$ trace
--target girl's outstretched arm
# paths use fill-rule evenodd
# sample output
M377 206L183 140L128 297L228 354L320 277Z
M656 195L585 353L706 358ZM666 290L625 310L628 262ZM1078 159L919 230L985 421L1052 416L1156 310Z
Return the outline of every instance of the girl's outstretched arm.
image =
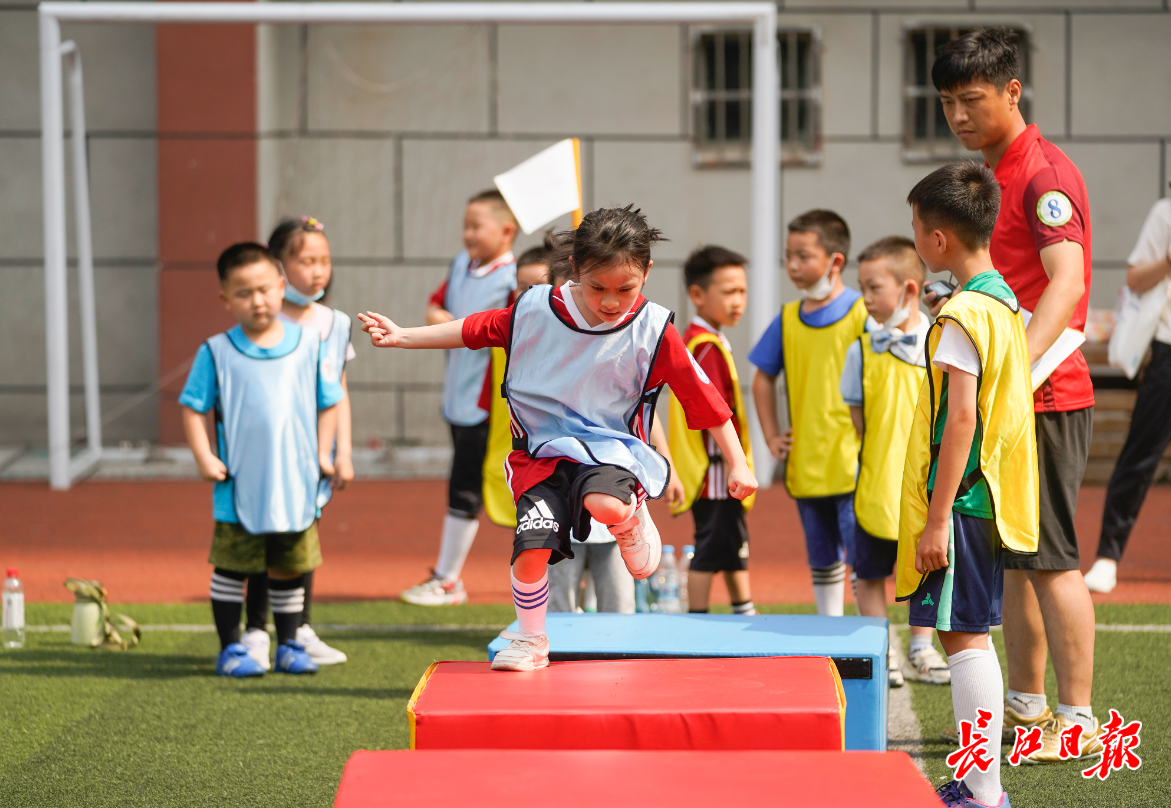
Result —
M728 492L733 497L742 501L758 489L758 482L749 467L734 426L730 418L717 427L711 428L710 433L719 446L723 455L728 462Z
M460 319L440 324L413 328L402 328L385 316L372 312L367 312L356 315L362 324L362 330L370 334L372 344L376 347L383 347L417 349L450 349L466 347L462 334L464 319Z

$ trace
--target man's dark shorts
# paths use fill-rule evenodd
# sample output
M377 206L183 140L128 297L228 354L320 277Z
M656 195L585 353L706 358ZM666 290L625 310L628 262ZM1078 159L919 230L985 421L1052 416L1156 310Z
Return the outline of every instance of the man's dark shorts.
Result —
M1004 553L1004 569L1057 571L1078 570L1080 561L1075 524L1077 499L1087 462L1092 434L1093 407L1080 410L1035 414L1038 455L1040 492L1039 509L1040 524L1038 552L1034 555L1018 554L1006 549Z

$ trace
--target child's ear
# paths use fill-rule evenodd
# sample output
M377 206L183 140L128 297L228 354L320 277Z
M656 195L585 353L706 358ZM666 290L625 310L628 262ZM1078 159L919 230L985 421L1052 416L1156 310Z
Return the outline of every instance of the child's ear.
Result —
M515 222L507 221L502 224L502 231L506 240L510 243L513 243L517 235L518 230L518 226Z
M706 297L706 292L700 286L692 284L688 288L688 296L691 303L697 308L698 308L704 304Z
M220 299L226 311L230 311L230 306L228 297L222 285L218 292L219 299Z

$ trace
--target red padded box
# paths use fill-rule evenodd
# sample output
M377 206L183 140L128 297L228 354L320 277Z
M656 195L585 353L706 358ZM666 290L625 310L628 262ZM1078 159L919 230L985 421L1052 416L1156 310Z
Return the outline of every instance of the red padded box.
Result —
M829 659L816 657L738 658L551 662L549 667L528 673L491 671L487 662L439 662L428 668L407 705L413 749L659 749L724 750L763 749L842 750L846 704L836 667Z
M939 808L940 803L909 757L904 752L747 751L507 750L356 751L345 765L334 808L381 808L417 805L474 805L480 808L509 808L530 800L560 808L646 808L651 805L678 808L711 808L715 806L783 806L795 808Z

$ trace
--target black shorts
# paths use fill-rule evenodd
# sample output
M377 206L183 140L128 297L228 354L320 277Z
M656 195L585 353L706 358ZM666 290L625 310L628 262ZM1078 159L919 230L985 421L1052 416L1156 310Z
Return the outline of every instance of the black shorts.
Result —
M878 538L871 535L856 523L855 530L854 572L859 580L882 580L893 574L897 559L898 541Z
M449 484L449 500L448 513L462 518L476 519L483 505L483 471L489 434L489 420L470 427L450 425L454 449Z
M584 496L590 493L608 494L628 503L640 488L637 478L625 469L608 465L587 465L564 460L557 463L553 473L547 478L523 493L517 503L517 525L511 562L515 561L520 552L531 549L549 549L553 551L549 563L554 564L565 558L575 558L571 546L571 533L579 541L586 541L592 528L590 514L583 506Z
M743 504L740 500L732 498L716 500L697 498L691 509L695 522L695 553L689 567L692 571L717 572L746 570L749 551Z
M1073 411L1035 414L1039 473L1039 550L1035 555L1018 554L1006 549L1004 555L1004 569L1062 571L1079 569L1080 558L1075 527L1075 518L1078 495L1087 462L1092 434L1093 407Z

